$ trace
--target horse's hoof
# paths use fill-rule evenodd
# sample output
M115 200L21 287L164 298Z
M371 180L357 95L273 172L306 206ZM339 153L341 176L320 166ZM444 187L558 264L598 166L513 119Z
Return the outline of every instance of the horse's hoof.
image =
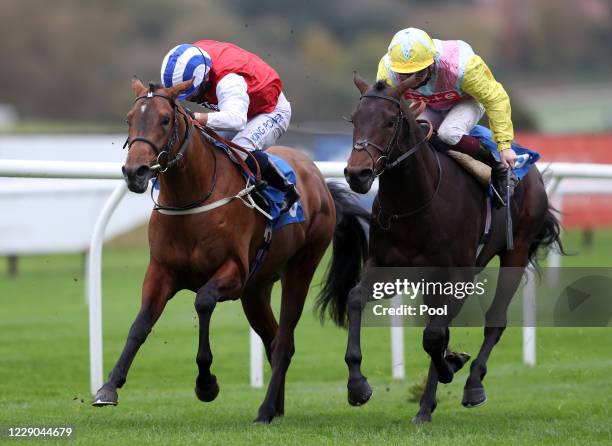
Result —
M96 407L111 406L116 406L118 403L118 395L116 389L111 389L103 387L98 390L92 402L92 406Z
M471 358L471 357L468 353L464 352L459 353L455 352L450 352L445 356L445 360L450 363L455 373L461 369Z
M348 391L348 401L350 405L355 406L360 406L368 402L372 395L372 389L365 377L353 380L349 380L347 387Z
M216 399L219 393L219 386L215 375L211 375L210 379L202 389L199 385L196 379L195 393L197 397L200 401L207 402L211 402Z
M416 425L421 425L425 423L428 423L432 421L432 417L430 413L429 414L425 413L417 413L417 415L416 416L412 418L412 423Z
M255 424L270 424L275 417L280 416L273 410L266 410L268 409L262 407L259 411L257 418L252 422Z
M275 416L271 415L261 414L253 421L253 424L271 424L271 423Z
M484 387L478 387L476 388L465 388L462 403L463 406L467 408L472 408L484 405L486 403L487 399Z
M263 416L259 415L254 421L253 419L253 424L259 425L270 424L271 424L273 417L269 416Z

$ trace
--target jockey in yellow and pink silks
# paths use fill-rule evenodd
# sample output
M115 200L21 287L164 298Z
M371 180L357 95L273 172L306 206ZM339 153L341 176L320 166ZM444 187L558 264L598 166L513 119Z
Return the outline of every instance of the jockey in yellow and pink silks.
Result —
M517 156L511 146L514 135L509 97L502 85L496 81L488 67L480 56L476 55L470 45L460 40L445 41L433 39L424 31L414 28L408 28L395 33L387 52L381 59L378 66L377 80L385 81L393 87L413 75L420 81L416 88L405 93L406 99L426 102L427 108L419 117L429 119L437 133L432 142L436 147L443 146L466 153L487 163L493 168L493 184L499 192L506 190L507 169L513 167ZM469 134L486 111L489 121L489 125L500 154L500 161L495 160L488 150L481 147L480 142ZM517 181L513 178L509 185L512 191Z

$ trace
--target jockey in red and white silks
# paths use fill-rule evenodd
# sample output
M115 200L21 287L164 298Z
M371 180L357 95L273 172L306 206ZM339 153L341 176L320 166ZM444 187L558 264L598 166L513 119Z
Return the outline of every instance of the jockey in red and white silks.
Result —
M194 79L193 86L187 91L180 95L178 99L200 103L215 111L204 113L195 113L195 119L201 124L222 132L231 134L233 142L253 152L262 166L264 179L273 186L285 192L286 196L285 208L289 208L299 197L296 189L267 157L263 150L275 143L277 139L285 133L289 126L291 115L291 106L282 91L282 82L277 72L259 57L233 44L211 40L201 40L191 44L178 45L169 51L164 58L161 67L161 79L164 87L170 87L187 80Z

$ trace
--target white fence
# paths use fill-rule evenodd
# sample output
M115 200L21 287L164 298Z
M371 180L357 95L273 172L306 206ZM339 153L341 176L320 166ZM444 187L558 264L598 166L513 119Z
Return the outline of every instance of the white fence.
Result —
M27 160L0 160L0 177L113 179L119 180L98 216L92 235L88 254L87 275L86 283L89 309L90 359L90 380L92 395L103 384L102 342L102 332L101 257L104 233L107 225L115 209L127 191L125 183L122 179L120 163L98 162L70 162ZM548 188L557 207L562 208L562 195L572 193L601 193L611 189L586 183L572 185L563 181L568 178L577 179L612 179L612 165L553 163L549 165L537 165L541 168L544 167L551 172L552 180ZM403 378L405 374L403 339L403 327L392 327L391 332L392 369L394 378ZM263 386L263 351L261 342L251 329L251 384L254 388ZM524 361L528 364L535 364L535 327L524 327ZM318 162L318 166L326 177L343 177L344 162ZM535 320L533 312L534 295L525 295L525 315L531 320ZM556 265L560 264L560 258L552 253L548 264Z

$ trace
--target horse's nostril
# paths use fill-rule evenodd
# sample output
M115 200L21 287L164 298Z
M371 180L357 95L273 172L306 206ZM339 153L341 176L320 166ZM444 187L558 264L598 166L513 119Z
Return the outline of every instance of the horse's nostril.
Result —
M374 175L373 170L370 168L352 167L348 167L344 169L345 178L349 179L352 178L359 181L365 182L371 179Z
M366 180L372 177L373 175L373 170L369 168L368 168L361 170L359 173L360 178Z
M143 177L149 173L150 169L150 167L146 165L141 165L136 171L135 173L137 177Z

